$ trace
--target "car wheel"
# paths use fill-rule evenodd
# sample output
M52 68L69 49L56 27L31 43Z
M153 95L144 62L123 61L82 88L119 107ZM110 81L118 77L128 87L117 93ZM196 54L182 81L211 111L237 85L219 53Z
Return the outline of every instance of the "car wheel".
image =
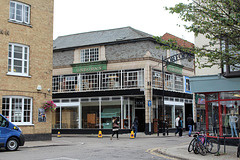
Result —
M18 149L19 145L19 143L18 139L17 139L13 137L11 138L7 141L6 148L6 149L10 151L14 151Z

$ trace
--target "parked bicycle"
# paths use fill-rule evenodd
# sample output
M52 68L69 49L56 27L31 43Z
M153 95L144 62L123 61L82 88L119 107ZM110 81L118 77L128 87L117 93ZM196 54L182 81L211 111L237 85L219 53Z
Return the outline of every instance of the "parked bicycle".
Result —
M218 141L215 139L207 139L207 136L204 134L199 134L199 132L198 132L192 137L194 137L190 143L189 144L188 148L188 152L192 152L192 151L196 154L200 153L201 155L205 155L209 152L210 153L215 154L219 151L220 147L218 144Z

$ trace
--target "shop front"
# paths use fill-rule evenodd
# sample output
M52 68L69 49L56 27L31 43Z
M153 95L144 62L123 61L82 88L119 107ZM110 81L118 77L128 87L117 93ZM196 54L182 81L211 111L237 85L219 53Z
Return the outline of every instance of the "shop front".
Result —
M240 107L240 85L239 87L240 78L226 78L219 75L212 75L210 76L199 76L190 78L192 91L196 93L195 104L196 104L197 116L198 129L204 130L208 136L215 138L220 137L220 139L224 139L231 144L237 144L238 140L240 136L239 134L240 128L240 113L239 115Z
M208 135L213 136L224 136L228 137L237 138L239 137L239 133L240 125L239 121L240 115L239 116L240 98L240 92L238 91L234 91L232 92L224 92L210 93L206 94L206 106L205 104L206 110L206 130L208 131Z
M102 129L103 130L112 130L112 118L117 117L120 124L120 127L122 130L131 128L132 121L134 117L133 112L133 103L134 103L133 99L121 97L97 97L81 98L59 99L55 99L54 101L58 107L53 117L53 126L52 124L53 131L60 130L64 131L64 128L66 132L74 132L75 129L78 129L77 132L81 132L81 130L85 132L92 130L88 133Z

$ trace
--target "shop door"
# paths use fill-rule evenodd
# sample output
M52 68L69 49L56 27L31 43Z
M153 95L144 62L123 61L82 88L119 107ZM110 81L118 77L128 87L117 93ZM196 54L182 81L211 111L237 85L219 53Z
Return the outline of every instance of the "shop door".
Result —
M145 109L135 109L135 117L138 117L139 124L138 128L138 132L144 132L145 130Z
M185 121L186 127L185 125L186 131L190 131L189 130L187 122L187 118L189 117L189 115L193 116L193 114L192 109L193 111L192 107L192 103L189 104L185 103ZM195 130L194 128L193 130Z

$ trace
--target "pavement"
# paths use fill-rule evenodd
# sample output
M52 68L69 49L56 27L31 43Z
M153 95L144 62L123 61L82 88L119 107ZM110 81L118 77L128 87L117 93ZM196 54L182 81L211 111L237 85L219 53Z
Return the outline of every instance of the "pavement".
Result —
M213 154L207 153L207 155L203 156L199 154L195 154L192 152L188 153L188 147L190 140L191 142L191 137L188 137L187 133L185 132L182 137L177 137L179 138L186 139L186 143L175 144L177 146L165 147L151 148L146 151L147 152L153 155L166 158L167 159L175 160L179 159L184 160L197 160L201 159L208 160L231 160L240 159L240 158L237 158L237 146L225 146L225 153L224 152L224 146L222 145L221 145L219 154ZM26 141L24 146L21 147L24 148L35 148L40 147L59 146L64 146L71 145L67 139L62 138L58 138L56 137L58 136L53 134L52 139L52 141ZM65 135L61 135L61 137L75 137L73 136L80 137L78 136L85 137L96 137L97 139L97 135L89 134L82 135L76 134L63 134ZM138 138L154 138L158 136L156 134L150 135L146 135L143 133L138 133ZM166 139L170 137L175 137L174 133L169 133L169 135L165 135ZM130 137L130 134L124 134L120 136L123 137ZM105 136L109 139L109 135L102 135ZM163 137L163 135L159 133L159 136Z

